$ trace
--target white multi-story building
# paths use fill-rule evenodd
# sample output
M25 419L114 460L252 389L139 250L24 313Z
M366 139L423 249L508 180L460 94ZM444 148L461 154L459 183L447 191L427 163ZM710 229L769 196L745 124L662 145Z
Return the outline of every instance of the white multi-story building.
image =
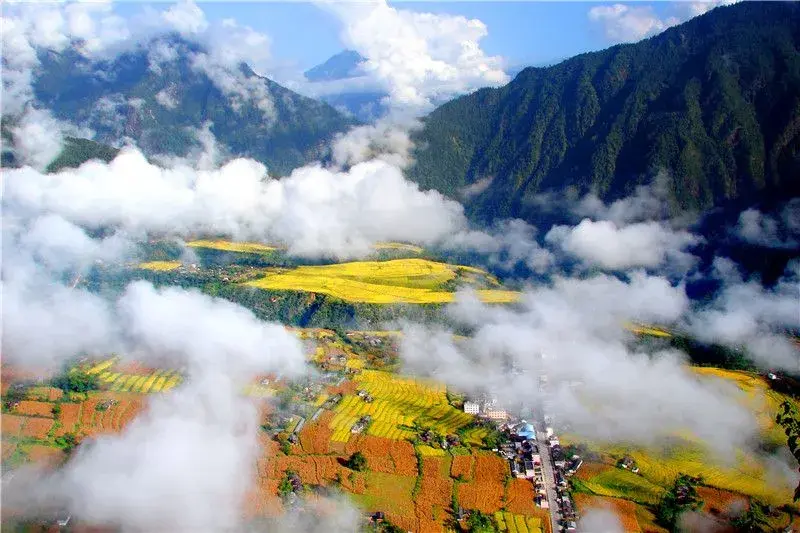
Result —
M479 414L480 410L480 404L476 402L466 401L463 406L465 413L475 415Z

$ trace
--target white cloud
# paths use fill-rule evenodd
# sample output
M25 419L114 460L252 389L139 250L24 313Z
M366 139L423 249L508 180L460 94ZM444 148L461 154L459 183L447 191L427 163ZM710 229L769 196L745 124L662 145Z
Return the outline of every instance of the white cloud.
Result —
M675 17L662 19L657 16L651 6L645 6L618 4L613 5L595 6L590 9L588 15L590 20L603 25L606 37L612 41L621 42L635 41L660 32L671 26L678 24L680 20Z
M621 226L607 220L595 221L584 219L576 227L554 226L544 238L548 242L560 246L562 250L590 265L612 270L622 270L634 267L642 267L655 268L663 265L668 259L673 258L684 264L688 259L682 250L698 241L697 237L685 231L674 231L658 221L644 222Z
M115 14L111 3L30 4L16 5L2 17L4 77L4 113L19 113L33 98L32 85L38 63L37 50L62 51L71 45L89 59L111 59L121 53L133 50L140 46L153 46L148 52L151 69L157 73L164 64L179 58L178 51L170 44L154 39L174 31L204 48L191 57L193 67L207 76L237 107L246 101L253 101L267 119L274 119L274 104L264 81L245 75L240 68L241 63L249 64L257 73L266 74L272 64L270 42L267 36L229 19L210 24L199 6L192 1L183 1L162 11L144 7L142 12L125 19Z
M479 41L487 35L487 28L480 20L451 15L423 13L391 7L383 0L364 3L325 3L344 23L343 40L368 60L362 65L367 74L381 81L389 93L390 104L393 108L410 110L414 113L427 110L437 101L483 86L504 84L509 79L503 70L503 60L499 57L486 55L480 47Z
M800 351L785 334L786 330L800 331L800 287L797 274L789 273L772 288L766 288L754 281L743 282L736 272L730 272L729 264L722 260L720 267L721 277L726 278L727 284L709 305L702 306L686 318L689 330L699 339L739 348L745 348L759 366L781 368L796 372L800 370Z
M549 271L555 264L555 257L550 251L540 246L536 239L537 229L519 218L499 222L491 229L486 231L472 230L459 232L445 238L440 245L444 250L457 251L476 252L487 255L488 264L492 267L508 271L512 271L520 262L536 274L543 274Z
M333 162L340 167L352 165L373 159L379 159L399 168L406 168L411 162L411 152L413 148L413 143L410 138L410 132L422 126L416 121L382 119L373 124L355 127L335 138L332 147Z
M182 0L173 5L161 14L164 21L182 35L189 36L199 34L207 30L209 25L204 13L194 2L190 1Z
M156 102L168 109L174 109L178 106L178 102L174 94L174 90L170 90L170 88L165 88L158 92L155 96Z
M689 19L703 14L713 8L734 3L739 0L705 0L693 2L677 2L670 6L673 16L658 16L651 5L643 5L638 3L595 6L589 10L588 16L591 21L601 25L608 40L615 42L630 42L654 35Z
M774 215L766 214L754 208L748 209L741 213L734 233L738 238L745 242L772 248L796 248L800 240L800 200L792 200L785 205L779 214Z
M585 280L557 278L552 285L530 288L516 309L483 305L474 295L463 294L449 310L452 320L473 332L471 337L455 342L450 332L435 331L419 326L408 326L401 345L401 357L406 369L416 374L432 376L467 392L491 391L509 406L541 407L561 425L569 426L569 432L591 439L651 444L667 435L687 431L721 452L746 444L758 429L752 414L740 404L738 389L720 381L701 379L689 369L680 353L673 351L645 352L631 346L631 337L622 329L625 321L635 320L654 323L671 323L689 311L689 301L682 287L672 285L665 279L636 272L627 283L610 276L596 276ZM547 375L547 392L537 387L540 375Z
M60 154L62 149L64 124L51 116L50 111L28 108L23 114L17 125L10 129L14 140L14 152L19 158L21 163L30 165L39 170L43 170Z
M601 508L592 508L582 513L579 523L580 531L588 533L623 533L624 531L619 518L613 510Z
M241 239L271 240L288 245L291 252L310 256L329 255L345 257L369 252L375 241L399 240L430 244L464 227L463 207L434 191L421 192L417 185L406 181L398 168L379 160L357 164L344 173L314 165L300 168L285 179L268 179L264 166L252 160L237 159L212 170L197 170L181 164L171 168L162 168L150 163L137 150L126 148L109 164L94 162L53 175L46 175L29 168L7 171L6 176L5 202L15 208L36 212L45 211L58 214L75 223L92 226L115 225L134 232L156 232L186 235L199 233L226 234Z

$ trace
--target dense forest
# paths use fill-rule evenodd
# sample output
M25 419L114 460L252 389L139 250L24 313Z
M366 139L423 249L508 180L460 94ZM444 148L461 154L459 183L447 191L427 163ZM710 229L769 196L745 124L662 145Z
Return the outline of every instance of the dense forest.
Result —
M719 8L641 42L577 56L552 67L524 69L509 85L496 89L483 89L445 104L424 119L424 128L416 137L416 165L409 171L412 178L426 188L433 188L466 202L469 213L478 220L515 216L536 220L536 195L546 190L576 195L592 192L607 200L631 194L636 185L652 182L657 173L668 189L673 210L705 209L732 199L773 192L797 194L800 189L800 5L790 3L745 3Z

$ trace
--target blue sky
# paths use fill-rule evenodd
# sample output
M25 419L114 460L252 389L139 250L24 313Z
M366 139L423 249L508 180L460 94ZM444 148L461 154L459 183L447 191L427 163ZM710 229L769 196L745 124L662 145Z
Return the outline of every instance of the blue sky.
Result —
M688 2L542 2L504 1L432 2L415 1L411 2L389 2L392 6L402 9L440 14L444 13L480 19L488 27L488 34L480 43L486 54L504 56L510 66L533 65L552 62L587 51L603 49L614 44L617 39L609 38L601 21L590 20L589 11L593 8L622 3L640 11L644 15L664 19L676 15L682 20L688 17L678 14ZM340 35L342 30L341 23L332 13L311 3L301 2L201 2L200 5L210 21L232 18L270 36L272 40L272 55L279 62L306 69L318 64L344 48ZM133 14L142 4L125 4L119 6L120 10Z

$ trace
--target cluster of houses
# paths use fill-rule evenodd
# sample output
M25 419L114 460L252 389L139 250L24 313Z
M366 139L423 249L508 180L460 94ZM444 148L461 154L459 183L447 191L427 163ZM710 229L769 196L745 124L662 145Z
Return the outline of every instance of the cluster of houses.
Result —
M372 403L374 400L373 396L367 391L363 389L361 389L357 391L357 396L362 399L365 403Z
M576 531L578 516L568 491L568 479L579 469L583 462L579 455L573 455L568 458L561 446L559 440L550 426L546 430L546 439L552 461L555 490L555 504L559 507L562 528L566 531Z
M365 415L358 419L358 420L351 428L351 433L361 433L365 431L369 425L371 421L371 415Z
M476 401L469 400L464 402L463 408L465 413L483 417L496 421L503 422L509 419L509 413L498 403L497 399L492 397L493 398L486 398Z

